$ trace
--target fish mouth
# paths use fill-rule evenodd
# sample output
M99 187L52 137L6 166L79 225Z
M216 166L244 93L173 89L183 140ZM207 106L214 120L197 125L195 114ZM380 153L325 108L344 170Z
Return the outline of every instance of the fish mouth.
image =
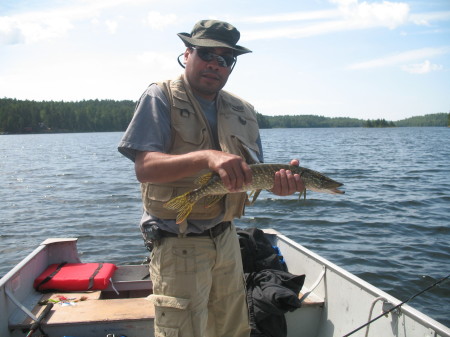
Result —
M312 191L317 192L333 194L345 194L345 191L339 190L338 187L342 186L342 184L337 187L321 187L323 188L311 187L312 186L307 187L307 189Z
M339 190L338 188L335 188L327 190L330 191L331 194L345 194L345 191Z
M324 186L325 192L327 192L333 194L345 194L345 191L339 190L339 188L343 186L343 184L339 182L333 182L335 183L328 185L330 186Z

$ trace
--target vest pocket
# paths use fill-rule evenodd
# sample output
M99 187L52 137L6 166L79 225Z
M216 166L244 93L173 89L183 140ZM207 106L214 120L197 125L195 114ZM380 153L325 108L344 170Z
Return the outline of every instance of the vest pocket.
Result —
M206 130L204 128L200 131L192 126L182 125L173 125L173 128L177 130L178 135L181 137L184 142L189 143L195 145L199 145L203 143L205 137L204 133L205 135ZM176 129L179 128L178 130Z
M160 201L165 202L173 198L173 197L177 196L177 192L175 188L164 186L151 184L147 184L143 193L148 200L149 204L153 201Z

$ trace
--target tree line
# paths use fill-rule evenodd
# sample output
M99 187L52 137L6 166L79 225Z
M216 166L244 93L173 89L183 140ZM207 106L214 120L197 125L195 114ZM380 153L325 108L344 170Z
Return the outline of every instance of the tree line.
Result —
M378 119L376 120L367 120L364 124L365 127L369 127L371 128L375 127L376 128L395 127L396 125L394 122L390 121L391 122L384 120L386 119Z
M0 133L23 133L80 132L124 131L128 125L134 113L136 102L128 100L119 101L109 100L85 100L77 102L49 101L35 101L4 98L0 100ZM383 119L373 120L366 120L343 117L328 117L312 115L299 115L267 116L257 113L257 117L260 128L309 128L348 127L379 127L412 126L450 126L450 114L441 113L409 118L394 123Z
M267 116L257 113L258 122L261 128L303 128L352 127L367 127L371 128L376 127L415 127L428 126L432 127L443 126L450 126L450 114L446 113L439 113L409 118L394 122L392 121L386 121L385 119L367 120L343 117L336 117L332 118L313 115L295 115L273 116Z
M434 114L429 114L422 116L418 116L412 117L396 122L396 125L401 127L408 126L415 126L419 127L424 126L450 126L450 113L438 113Z
M132 117L134 110L135 102L131 101L95 100L87 100L78 102L46 101L40 102L25 100L20 100L4 98L0 100L0 132L7 133L18 133L61 132L87 132L120 131L125 130Z
M331 118L322 116L310 115L293 115L271 116L267 116L257 113L257 117L260 128L317 128L340 127L360 127L364 126L364 121L359 119L343 117L337 117Z

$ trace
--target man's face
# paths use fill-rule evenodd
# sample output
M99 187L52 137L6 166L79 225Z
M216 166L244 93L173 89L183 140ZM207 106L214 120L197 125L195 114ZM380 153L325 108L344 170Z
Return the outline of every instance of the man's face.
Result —
M195 94L207 100L214 100L217 94L225 85L231 72L233 63L233 51L228 48L207 48L195 47L193 48L188 48L184 54L184 60L186 65L185 72L186 78Z

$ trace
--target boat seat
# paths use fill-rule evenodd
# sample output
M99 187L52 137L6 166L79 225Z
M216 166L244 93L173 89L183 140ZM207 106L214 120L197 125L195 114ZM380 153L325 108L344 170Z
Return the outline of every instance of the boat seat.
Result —
M102 299L102 291L91 291L93 292L65 293L52 293L44 294L41 298L41 302L46 301L59 301L63 296L73 303L64 305L60 303L55 303L50 314L44 322L46 325L59 324L64 324L102 321L154 319L154 305L144 297L136 298ZM302 303L302 307L323 307L324 301L311 293ZM36 305L32 312L37 318L46 306ZM19 325L23 327L28 327L32 322L31 318L27 318ZM299 298L302 298L303 294L299 293Z
M61 331L72 331L72 335L76 335L75 332L80 331L84 328L93 331L103 331L107 325L111 329L116 325L123 324L124 321L128 321L129 325L142 326L142 329L148 330L152 330L155 313L153 304L144 297L124 298L113 298L105 297L101 291L93 291L91 292L50 293L42 295L41 301L59 301L62 297L68 299L69 304L55 303L48 316L43 321L42 327L46 333L57 335ZM325 302L313 294L311 294L303 301L301 309L295 310L303 320L312 320L311 314L322 309ZM28 316L19 324L10 325L10 329L18 332L24 329L28 329L33 322ZM38 304L33 308L32 313L38 317L46 307ZM302 298L303 294L299 293L299 298ZM288 325L291 319L288 318ZM297 317L294 321L298 321Z
M311 293L303 300L302 305L302 307L323 307L324 305L324 300L316 295L312 293ZM303 293L299 293L299 299L301 299L304 295Z
M154 321L154 305L144 297L138 298L101 299L101 291L93 291L95 292L65 293L49 293L42 296L41 301L49 300L58 300L63 296L68 299L72 299L72 304L67 304L55 303L47 318L43 321L43 325L44 330L60 325L66 326L71 325L76 326L80 324L90 325L101 324L110 324L115 322L132 321ZM14 326L10 326L10 328L17 329L28 328L32 322L31 318L26 318L22 323ZM46 306L37 304L32 311L37 318Z

